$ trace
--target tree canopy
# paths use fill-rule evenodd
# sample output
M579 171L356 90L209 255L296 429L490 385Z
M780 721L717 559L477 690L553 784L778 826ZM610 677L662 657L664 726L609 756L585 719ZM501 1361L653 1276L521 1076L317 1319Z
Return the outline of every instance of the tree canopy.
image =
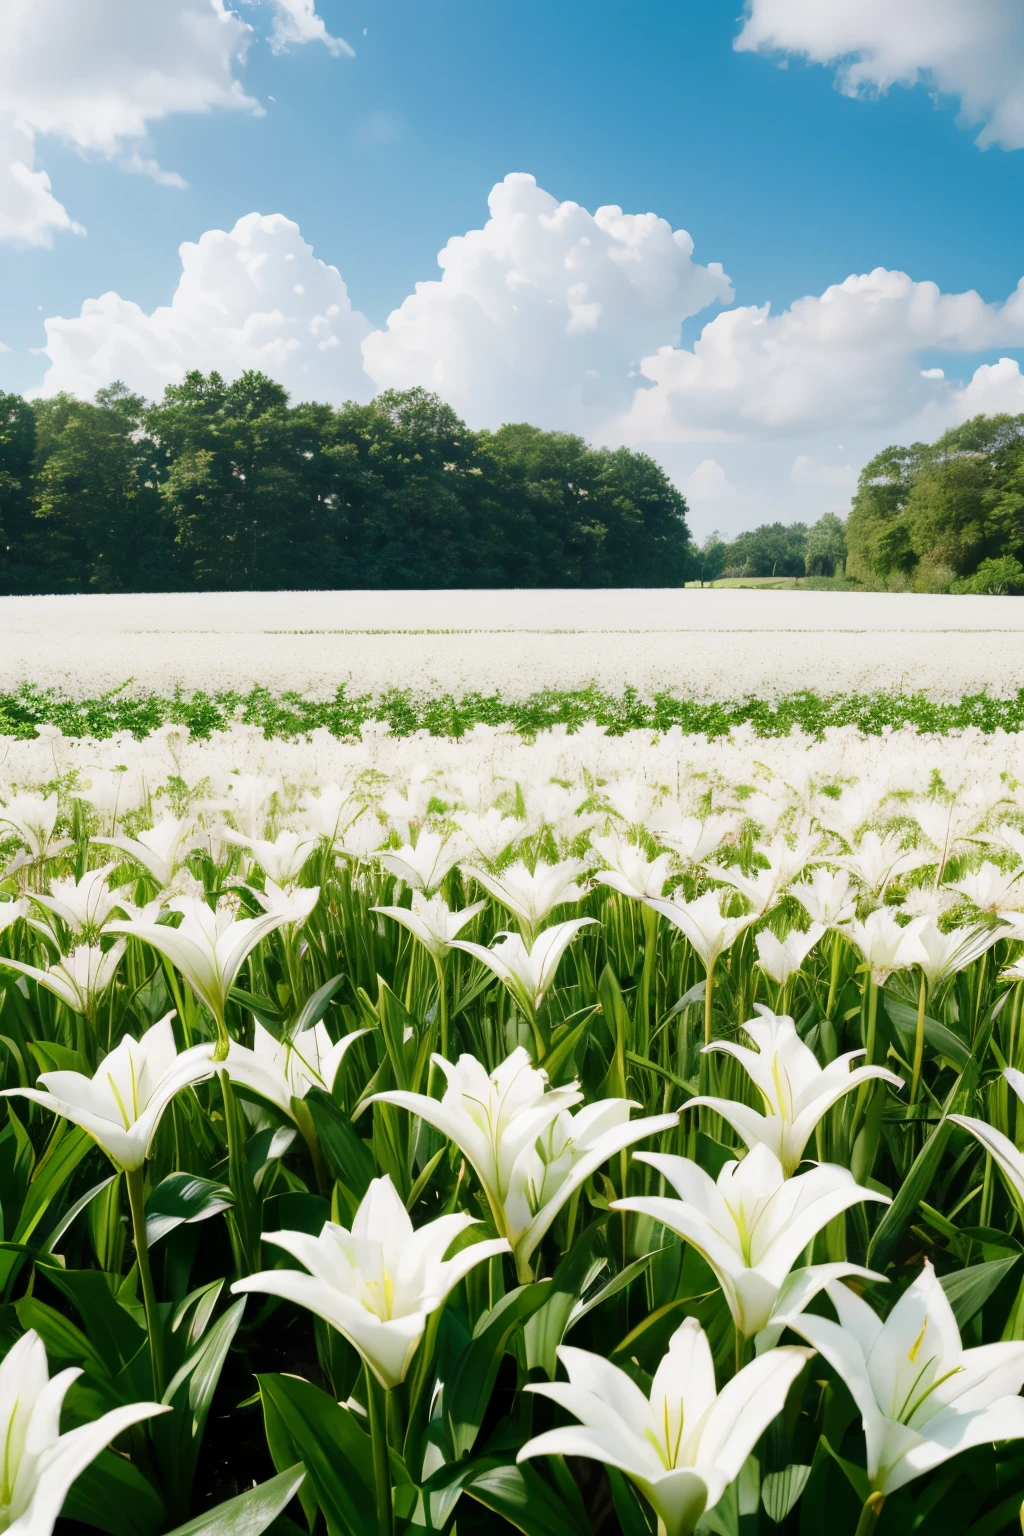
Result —
M519 424L475 433L436 396L421 389L384 393L368 404L291 403L282 386L254 371L229 384L217 374L192 373L151 404L116 383L88 403L63 394L42 402L0 393L0 590L7 593L186 589L677 586L697 573L684 498L651 457L628 450L593 449L580 437Z

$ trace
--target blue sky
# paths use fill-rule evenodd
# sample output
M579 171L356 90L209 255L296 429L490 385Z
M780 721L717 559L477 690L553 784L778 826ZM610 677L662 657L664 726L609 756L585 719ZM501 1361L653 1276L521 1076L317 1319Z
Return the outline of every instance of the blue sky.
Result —
M737 396L728 358L680 385L644 375L653 330L637 336L635 389L666 393L666 409L583 411L537 395L535 420L648 447L691 492L697 530L842 507L861 461L878 447L985 407L1024 410L1020 361L1024 313L995 312L1024 276L1024 112L1012 81L989 89L995 56L1024 68L1024 34L1006 0L977 0L966 20L944 0L892 0L886 11L923 24L912 48L869 0L836 0L849 25L824 41L806 22L807 0L756 0L745 19L734 0L650 0L638 8L579 0L420 4L319 2L317 15L354 57L315 38L273 50L274 7L311 12L308 0L271 0L238 10L251 30L233 59L206 64L185 40L161 115L147 116L146 71L169 57L166 36L148 59L145 23L129 34L122 80L109 64L111 46L140 0L80 0L91 17L97 92L56 128L46 90L59 91L61 63L33 54L18 80L15 59L0 67L0 162L3 108L30 116L34 175L46 171L55 201L87 234L11 214L0 269L0 387L34 390L94 385L106 361L148 393L175 368L143 319L138 346L120 327L66 331L63 363L41 354L47 317L77 318L84 302L112 291L144 313L169 304L182 271L177 247L256 212L293 221L316 259L337 267L366 326L341 347L359 346L425 280L438 279L437 254L450 238L484 226L489 191L509 173L527 172L558 202L654 214L692 235L694 264L722 263L736 298L662 305L657 346L690 350L722 309L769 304L774 318L852 275L884 268L953 295L974 289L984 303L968 321L913 323L911 337L882 378L816 331L806 380L801 322L770 343L789 350L786 372L747 398L747 337L732 360L745 375ZM588 353L567 364L592 377L628 358L628 334L607 354L601 336L620 325L605 294ZM436 370L427 326L413 360L386 358L360 392ZM815 397L825 367L836 402L819 417L804 403L775 417L769 400L791 387ZM474 390L450 361L439 367L457 407L472 406ZM122 168L133 153L184 179L182 188ZM837 87L837 74L852 57L871 77L856 97ZM935 400L899 383L939 366L947 373ZM14 53L52 0L11 0L24 11ZM745 24L770 40L764 51L736 51ZM166 0L184 20L215 0ZM322 397L333 385L316 358L309 391ZM885 296L905 316L916 307L915 290ZM238 109L223 104L225 78L251 103ZM531 401L527 386L507 392L509 408ZM977 367L1010 361L969 388ZM214 103L197 112L195 76ZM975 138L988 125L999 141L982 150ZM854 378L844 418L842 371ZM497 392L487 411L500 416L505 399Z

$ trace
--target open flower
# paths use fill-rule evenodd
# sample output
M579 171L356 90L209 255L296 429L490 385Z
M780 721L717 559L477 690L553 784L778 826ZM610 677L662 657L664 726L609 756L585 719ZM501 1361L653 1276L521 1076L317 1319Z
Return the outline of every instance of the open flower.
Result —
M661 898L672 864L671 854L662 854L653 860L647 857L644 849L615 835L592 838L591 846L609 867L594 872L594 881L633 899L649 897Z
M520 1046L491 1075L475 1057L464 1053L455 1065L436 1055L432 1058L447 1078L448 1086L441 1101L419 1094L396 1090L375 1095L375 1099L405 1107L456 1143L480 1180L498 1231L509 1238L521 1277L528 1279L534 1252L568 1197L609 1157L640 1139L678 1124L676 1113L630 1121L630 1101L615 1098L598 1101L572 1115L568 1112L583 1100L578 1083L551 1089L545 1072L534 1068L526 1051Z
M72 876L51 879L49 886L49 895L30 893L31 901L61 921L77 935L88 932L96 933L103 928L113 912L121 908L128 891L111 890L108 879L115 867L112 862L100 868L87 871L79 880Z
M283 830L274 841L248 837L229 828L220 831L221 840L250 850L255 860L267 877L279 887L289 887L297 881L307 860L320 844L321 840L318 836L301 835L295 831Z
M73 1011L87 1017L92 1017L99 999L111 984L115 973L124 953L125 946L122 940L105 951L97 944L79 946L47 968L40 968L6 957L0 957L0 967L12 969L31 978L62 1001Z
M716 1041L704 1049L729 1054L741 1064L762 1097L764 1113L731 1099L702 1096L689 1100L686 1107L709 1106L732 1126L750 1148L765 1144L780 1161L787 1177L794 1173L817 1124L837 1101L866 1081L880 1078L899 1088L903 1080L882 1066L863 1066L850 1070L852 1062L866 1053L862 1049L846 1053L822 1069L810 1047L800 1040L791 1017L775 1014L763 1005L755 1005L761 1018L747 1021L742 1028L757 1047L756 1051L731 1042Z
M882 838L872 830L865 833L852 853L829 856L830 861L851 874L865 893L878 902L882 901L890 884L902 875L935 862L934 855L926 849L903 848L902 835L894 833Z
M479 901L457 912L452 912L442 897L429 898L414 889L411 908L392 906L372 907L372 911L388 916L403 926L417 938L434 958L439 960L445 957L451 944L462 930L486 905L486 901Z
M781 940L770 930L764 930L757 933L755 941L757 946L759 967L774 981L784 986L794 972L798 971L824 932L824 925L814 922L806 932L794 929Z
M419 833L415 847L408 843L397 851L387 850L380 852L377 856L382 865L411 888L429 893L437 889L451 869L465 856L467 843L461 835L446 838L435 832L423 828Z
M518 1454L517 1461L544 1454L587 1457L621 1470L639 1489L656 1513L663 1536L691 1536L705 1512L713 1508L737 1475L763 1432L783 1409L788 1392L813 1351L795 1346L771 1350L746 1366L717 1394L711 1350L704 1332L695 1318L686 1318L674 1334L653 1378L649 1399L627 1374L599 1355L565 1345L556 1350L570 1381L527 1385L526 1390L546 1396L580 1420L580 1424L554 1429L529 1441Z
M470 954L494 973L509 989L528 1018L535 1015L552 983L561 959L569 945L583 927L595 924L594 918L577 918L542 931L529 949L520 934L502 933L491 948L466 940L451 940L449 946Z
M856 893L847 870L833 871L819 865L813 872L810 881L797 882L790 886L789 892L804 908L813 922L829 929L856 918Z
M159 886L164 887L170 884L176 870L196 845L198 838L194 832L195 815L187 815L180 818L165 816L150 829L141 831L136 838L125 836L94 836L91 841L102 845L115 847L127 853L149 873Z
M42 1073L38 1080L42 1088L5 1089L1 1095L26 1097L86 1130L117 1165L128 1172L142 1168L162 1115L178 1091L213 1074L213 1046L207 1043L177 1053L170 1013L144 1033L139 1041L128 1035L100 1063L92 1078L69 1069Z
M1024 1382L1024 1342L1003 1342L964 1350L951 1305L928 1259L921 1273L899 1300L884 1323L867 1303L841 1282L827 1286L840 1321L804 1314L787 1319L787 1324L817 1349L843 1379L861 1413L866 1439L868 1477L873 1491L885 1497L969 1447L1024 1437L1024 1400L1017 1396Z
M257 1273L234 1283L234 1293L259 1292L290 1300L319 1316L348 1339L385 1390L403 1382L431 1314L442 1305L451 1289L478 1263L508 1251L508 1244L502 1237L469 1245L447 1261L443 1257L455 1239L476 1221L466 1213L441 1216L416 1230L388 1175L372 1180L353 1220L352 1231L328 1221L318 1237L295 1231L265 1232L263 1241L279 1246L304 1265L308 1273L282 1269Z
M463 872L474 879L501 905L518 918L528 936L557 906L578 901L583 893L576 881L585 868L581 861L570 859L554 864L538 862L532 873L521 860L496 875L473 866L466 866Z
M918 953L916 962L931 988L970 965L1005 935L1005 930L998 927L960 927L947 932L940 930L934 916L928 916L917 931Z
M722 914L722 897L728 893L709 891L692 901L686 902L669 899L647 898L648 905L675 925L686 937L709 972L720 955L729 949L739 934L752 920L748 917L727 917Z
M726 1161L716 1182L691 1159L668 1154L636 1153L637 1160L650 1164L676 1189L679 1199L662 1196L631 1197L612 1202L612 1208L645 1214L686 1239L704 1257L718 1278L739 1334L749 1339L768 1326L787 1275L812 1239L830 1220L860 1201L889 1202L887 1197L858 1185L848 1169L825 1163L787 1181L781 1162L766 1145L756 1146L742 1161Z
M41 861L52 857L71 845L68 838L55 838L54 834L59 813L59 801L56 793L46 797L27 793L14 796L5 807L0 807L0 827L7 826L15 833L26 849L29 861ZM17 865L27 860L16 860Z
M883 985L894 971L909 968L919 963L923 954L918 937L919 931L928 919L922 917L914 918L905 928L897 922L892 907L880 907L870 912L863 922L853 921L845 925L841 930L857 950L870 968L872 981L879 986Z
M169 1407L153 1402L136 1402L116 1408L62 1435L59 1431L62 1403L70 1385L82 1375L81 1369L69 1368L50 1378L45 1346L36 1331L30 1330L15 1343L0 1364L0 1437L3 1447L3 1476L0 1485L0 1529L12 1536L50 1536L72 1484L101 1451L128 1427L150 1417L170 1411Z
M322 1022L285 1040L278 1040L256 1020L254 1027L254 1044L251 1050L232 1041L223 1067L231 1080L251 1090L275 1105L290 1118L295 1118L292 1100L304 1098L310 1088L316 1086L330 1092L345 1055L356 1040L367 1033L366 1029L355 1030L334 1042Z
M735 817L724 815L713 815L703 818L692 816L681 817L672 812L663 813L650 821L650 829L657 843L672 850L686 863L697 864L719 849L722 844L735 829Z
M224 1015L228 995L246 958L263 939L279 928L297 920L297 913L289 902L257 917L236 920L231 905L220 905L214 910L204 900L188 897L175 899L172 909L184 914L180 926L141 920L110 924L110 930L142 939L171 961L210 1009L219 1029L218 1059L225 1059L229 1043ZM318 899L319 892L314 888L294 893L296 897Z

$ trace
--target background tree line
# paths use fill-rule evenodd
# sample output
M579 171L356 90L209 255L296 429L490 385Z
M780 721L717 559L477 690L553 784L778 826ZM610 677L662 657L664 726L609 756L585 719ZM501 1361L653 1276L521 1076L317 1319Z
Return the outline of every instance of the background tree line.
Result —
M249 372L232 384L194 371L153 405L116 383L88 403L65 394L39 402L0 393L0 592L13 593L208 589L631 586L679 585L697 574L685 499L651 457L625 449L592 449L579 437L519 424L473 433L443 401L422 390L383 393L367 405L291 404L284 389L262 374Z
M729 543L714 532L704 542L697 554L698 579L707 582L723 578L818 578L833 584L843 581L847 556L845 523L834 513L825 513L810 529L804 522L764 524L740 534Z

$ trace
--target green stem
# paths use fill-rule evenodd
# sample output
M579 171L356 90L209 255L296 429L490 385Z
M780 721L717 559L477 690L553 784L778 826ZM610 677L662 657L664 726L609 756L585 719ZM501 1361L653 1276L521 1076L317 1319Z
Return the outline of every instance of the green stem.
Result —
M706 1046L712 1043L712 1010L713 990L714 962L707 969L704 1003L704 1042Z
M390 1464L387 1431L387 1410L388 1394L378 1381L369 1366L364 1362L371 1435L377 1518L377 1536L393 1536L394 1527Z
M868 984L867 1010L866 1049L865 1063L869 1065L874 1064L874 1057L877 1022L878 994L878 986L872 978Z
M435 955L434 960L438 986L438 1004L437 1013L439 1028L439 1055L448 1061L448 1031L449 1027L447 994L445 974L442 960Z
M885 1501L885 1494L874 1492L868 1496L863 1505L855 1536L871 1536L875 1529Z
M924 1026L927 992L927 979L922 970L920 977L918 1005L910 1098L911 1107L916 1103L920 1082L923 1058L924 1040Z
M825 1017L831 1021L834 1008L839 976L839 971L841 951L841 940L838 931L833 930L832 937L832 948L831 967L829 991L825 1011Z
M145 1203L145 1168L125 1170L132 1222L134 1242L142 1289L149 1341L154 1398L159 1402L162 1398L164 1389L162 1347L159 1312L152 1277L146 1228Z

